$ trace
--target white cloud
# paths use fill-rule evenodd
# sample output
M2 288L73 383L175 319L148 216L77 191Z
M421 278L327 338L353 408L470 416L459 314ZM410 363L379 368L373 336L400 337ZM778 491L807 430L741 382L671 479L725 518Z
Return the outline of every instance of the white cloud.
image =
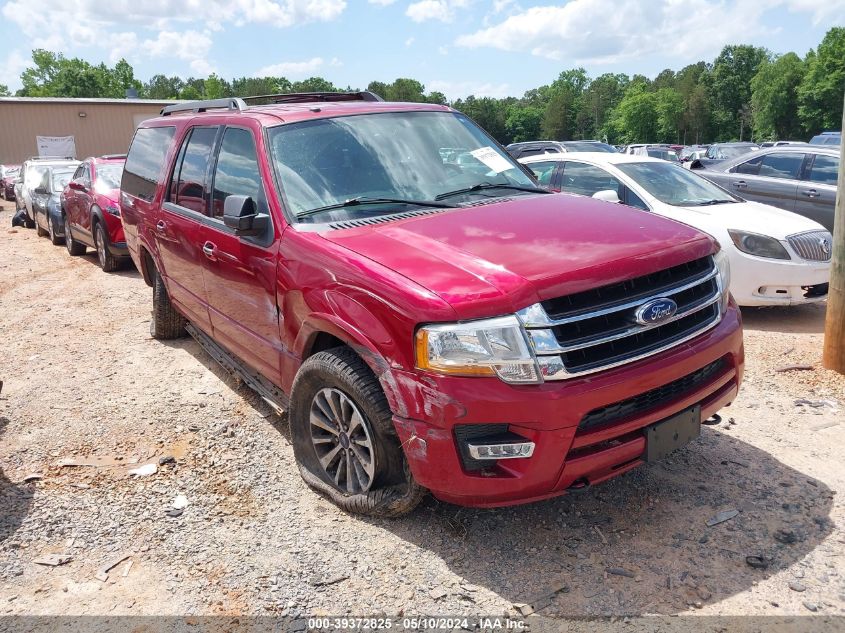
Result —
M414 21L419 23L431 20L446 22L451 22L455 16L455 10L468 6L473 0L419 0L410 4L406 10L406 15Z
M168 0L80 0L75 2L66 0L9 0L2 8L2 17L18 27L27 47L37 47L59 52L85 47L104 50L112 63L123 56L136 60L159 55L158 51L165 49L178 51L177 57L189 63L194 71L200 73L212 67L207 59L212 42L211 33L223 30L224 25L244 25L252 23L280 27L287 27L310 22L330 21L340 16L347 6L347 0L183 0L179 2ZM188 50L189 46L198 47L194 55ZM180 38L186 42L181 46L173 40ZM159 33L150 40L147 32ZM152 48L146 48L147 43L152 43Z
M786 5L790 11L797 12L808 13L812 13L812 21L814 25L827 24L831 26L845 24L845 1L841 0L787 0Z
M370 4L374 4L382 6L387 6L393 4L397 0L368 0Z
M5 85L14 91L21 86L20 75L23 70L30 64L31 58L26 57L24 53L19 50L12 50L4 60L0 61L0 83Z
M487 82L467 81L460 81L456 82L441 80L431 80L426 83L426 88L431 92L442 92L448 99L452 100L472 95L479 97L489 97L502 98L510 95L510 86L506 83L495 84Z
M762 14L783 0L725 0L716 4L705 0L654 0L646 4L635 0L571 0L563 6L546 6L534 7L512 15L498 24L457 38L456 45L473 48L487 47L516 52L528 52L537 56L577 63L613 63L623 58L631 59L655 53L671 53L677 61L713 57L725 44L746 41L753 37L770 32L761 23Z
M405 40L405 46L408 47L412 46L415 40L415 38L414 37L410 37Z
M286 77L311 75L318 71L324 64L324 60L320 57L315 57L309 60L294 62L283 62L266 66L261 68L254 73L255 77L276 76L282 76ZM341 65L340 61L335 58L330 61L330 66L337 66Z
M157 58L161 57L176 58L188 62L192 70L200 75L206 75L213 72L213 67L208 61L208 56L212 43L210 32L199 32L190 30L185 32L165 31L160 32L156 38L144 40L140 45L149 56Z

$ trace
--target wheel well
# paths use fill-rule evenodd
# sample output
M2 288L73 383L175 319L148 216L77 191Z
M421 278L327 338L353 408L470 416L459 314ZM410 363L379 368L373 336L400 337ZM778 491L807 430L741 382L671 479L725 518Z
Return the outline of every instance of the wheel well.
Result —
M141 257L141 261L143 269L141 272L145 283L152 288L156 270L154 260L146 248L140 247Z
M334 336L325 332L318 332L315 337L310 347L304 355L303 360L319 352L337 347L346 346L346 343Z

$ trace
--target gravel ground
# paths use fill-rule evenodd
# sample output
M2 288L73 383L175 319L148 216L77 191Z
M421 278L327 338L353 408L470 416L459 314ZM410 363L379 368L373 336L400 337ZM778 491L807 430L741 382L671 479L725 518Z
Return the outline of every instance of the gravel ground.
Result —
M520 507L491 510L464 509L428 499L413 515L396 521L366 520L347 515L306 488L295 469L286 423L214 364L191 339L162 343L147 334L151 294L134 268L107 275L98 270L93 254L77 259L26 229L10 229L11 205L5 202L0 223L0 463L0 614L497 614L536 611L543 614L772 614L845 614L842 447L845 442L845 378L819 368L825 306L745 311L747 370L741 396L700 439L660 464L649 465L584 493ZM738 514L709 528L708 519L731 509ZM66 563L50 567L34 562L51 553ZM134 477L130 470L154 463L155 474ZM777 367L809 363L814 369L776 372ZM749 566L746 556L761 557L763 568ZM819 403L795 405L802 397Z

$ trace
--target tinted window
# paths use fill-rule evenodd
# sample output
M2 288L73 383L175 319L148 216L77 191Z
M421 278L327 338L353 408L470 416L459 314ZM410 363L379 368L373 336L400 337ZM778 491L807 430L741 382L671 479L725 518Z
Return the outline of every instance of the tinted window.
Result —
M812 168L809 175L809 180L820 184L825 184L836 185L838 176L839 158L825 155L816 155Z
M565 165L563 179L562 190L571 193L587 196L591 196L600 190L615 190L621 199L623 194L622 185L620 181L602 169L588 164L568 161Z
M761 176L765 176L784 179L797 179L800 168L804 158L804 153L774 153L763 156L758 173Z
M121 184L121 188L124 192L149 201L154 197L157 182L166 158L167 151L175 131L175 127L159 127L157 128L139 128L136 133L131 145L128 155Z
M217 162L214 179L212 214L215 218L223 216L225 198L231 195L241 195L251 197L256 204L259 212L269 213L260 175L254 140L252 133L244 129L228 128L224 134Z
M762 155L745 162L741 163L730 170L730 172L754 175L758 174L762 160Z
M531 163L526 165L535 175L542 186L547 187L551 186L551 180L557 163L553 161L549 161L547 162L543 162Z
M169 200L178 205L200 213L206 213L208 194L208 167L218 128L193 128L181 152L181 158L177 163L175 167Z
M646 203L635 193L630 189L626 187L625 190L625 195L623 199L624 204L644 210L650 210Z

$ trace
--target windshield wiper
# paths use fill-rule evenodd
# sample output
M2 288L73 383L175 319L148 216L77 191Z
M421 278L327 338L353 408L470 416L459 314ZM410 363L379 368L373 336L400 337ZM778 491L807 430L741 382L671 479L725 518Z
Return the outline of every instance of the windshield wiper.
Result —
M473 186L443 193L437 195L434 199L439 200L458 195L492 189L506 189L547 194L552 192L545 189L535 187L504 184L481 183Z
M395 198L358 196L342 202L315 208L307 210L297 214L297 218L307 217L321 212L326 211L362 205L377 204L405 204L424 207L445 208L455 208L455 205L435 201L419 200Z
M728 203L734 203L737 201L730 199L713 199L709 200L696 202L688 206L707 206Z

